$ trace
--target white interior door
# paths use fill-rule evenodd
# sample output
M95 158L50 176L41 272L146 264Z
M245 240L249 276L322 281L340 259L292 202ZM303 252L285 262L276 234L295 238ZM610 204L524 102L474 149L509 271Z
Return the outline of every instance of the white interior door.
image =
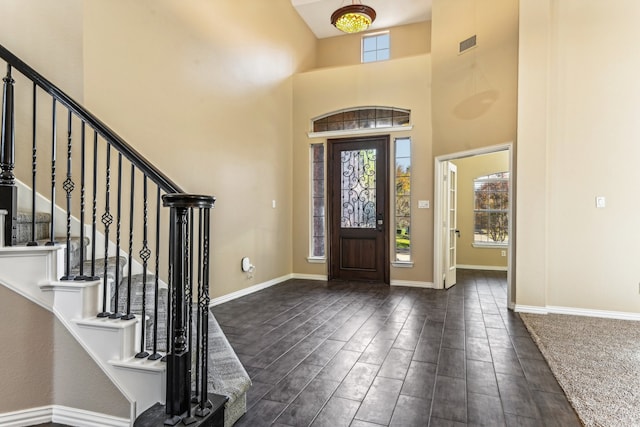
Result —
M449 288L456 284L457 237L459 232L457 228L457 166L451 162L447 162L447 167L445 177L444 194L446 214L445 215L444 234L445 250L444 287Z

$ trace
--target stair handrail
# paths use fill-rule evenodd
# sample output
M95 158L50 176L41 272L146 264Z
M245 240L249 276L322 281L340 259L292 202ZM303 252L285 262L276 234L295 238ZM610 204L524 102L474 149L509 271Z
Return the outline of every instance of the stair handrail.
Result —
M2 80L2 128L0 138L3 146L0 155L0 194L8 203L1 199L2 204L9 204L10 232L13 233L16 211L17 191L13 171L15 165L14 100L14 80L11 73L13 68L33 83L34 126L33 147L33 183L32 194L35 195L36 169L36 150L35 125L36 87L53 97L52 120L52 161L51 228L49 245L54 245L54 216L56 201L56 103L67 108L67 174L62 186L66 193L67 208L65 275L59 280L98 280L93 262L90 276L83 273L83 249L80 250L80 275L70 274L72 192L75 188L72 171L72 113L82 122L81 135L82 147L80 224L84 225L84 194L85 124L94 130L94 171L99 134L106 146L106 188L105 211L101 218L106 231L104 237L105 249L104 254L103 311L96 316L127 320L135 318L131 308L132 294L131 276L132 270L129 262L129 279L126 290L126 313L119 313L119 268L115 268L114 313L107 312L107 275L109 247L109 228L115 218L116 226L115 258L120 255L121 217L127 215L121 213L122 157L131 163L128 260L133 260L134 224L134 197L136 169L143 173L143 228L142 247L139 254L143 272L141 317L145 315L147 263L151 256L148 233L147 179L155 184L157 189L154 319L153 355L145 351L145 321L141 321L140 352L134 357L158 360L161 356L156 350L158 339L157 325L159 277L160 199L169 210L169 291L166 322L166 357L167 365L166 412L169 418L164 424L183 421L185 425L195 421L194 416L205 417L211 412L208 391L208 337L207 330L209 303L210 212L216 199L212 196L188 194L138 152L107 125L55 85L0 44L0 58L7 63L7 75ZM110 153L111 147L118 153L116 219L110 208ZM96 213L96 176L94 172L92 233L94 243L97 220ZM35 229L35 197L32 201L32 229ZM197 388L193 394L191 376L193 371ZM196 344L192 343L194 323L196 323ZM84 242L83 235L84 227L80 226L80 242ZM195 359L190 356L195 346ZM197 214L198 228L194 229ZM194 320L194 302L197 306Z
M0 57L9 64L70 110L74 112L79 118L89 124L107 141L126 158L146 175L166 193L186 193L179 186L152 164L113 130L62 90L0 44Z

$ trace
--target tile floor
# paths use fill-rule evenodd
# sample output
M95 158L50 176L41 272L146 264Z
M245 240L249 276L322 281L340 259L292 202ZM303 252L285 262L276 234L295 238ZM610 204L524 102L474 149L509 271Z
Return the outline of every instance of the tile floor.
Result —
M379 284L293 280L215 307L213 311L254 382L248 396L248 412L237 422L236 427L283 426L371 427L388 426L580 426L580 422L518 316L506 308L506 275L501 272L459 270L457 285L447 291L387 286Z

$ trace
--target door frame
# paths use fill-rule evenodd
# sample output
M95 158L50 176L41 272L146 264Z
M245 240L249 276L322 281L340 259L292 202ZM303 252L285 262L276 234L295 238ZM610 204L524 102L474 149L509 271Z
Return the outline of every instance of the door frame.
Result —
M444 289L443 277L445 256L443 252L443 239L441 230L446 221L441 208L443 204L443 188L446 184L443 175L446 169L446 162L457 159L504 151L509 151L509 207L508 216L509 242L507 250L507 300L508 308L513 310L515 306L515 277L514 273L515 247L516 236L514 235L515 213L515 182L514 147L513 142L507 143L438 156L434 158L434 243L433 250L434 254L433 281L435 289Z
M335 231L333 226L335 218L334 217L332 204L334 199L333 188L331 180L331 174L335 165L333 165L332 155L335 143L349 143L353 142L377 140L384 139L383 146L386 160L383 164L383 169L381 173L384 178L384 199L382 207L384 213L383 246L383 280L385 284L390 284L390 252L389 245L391 228L389 224L392 219L392 213L390 201L390 144L391 138L389 134L372 135L349 137L327 139L327 176L325 182L327 194L327 249L328 279L331 280L335 279L334 272L333 251L339 249L333 247L334 235Z

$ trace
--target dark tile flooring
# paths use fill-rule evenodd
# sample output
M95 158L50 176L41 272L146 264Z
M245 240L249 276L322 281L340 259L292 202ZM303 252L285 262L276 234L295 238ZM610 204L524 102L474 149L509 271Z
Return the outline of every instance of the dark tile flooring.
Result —
M237 422L236 427L281 426L375 427L380 426L581 426L578 419L518 315L506 309L506 280L505 273L459 270L457 285L447 291L385 286L378 284L293 280L215 307L213 312L254 382L248 396L248 412Z

